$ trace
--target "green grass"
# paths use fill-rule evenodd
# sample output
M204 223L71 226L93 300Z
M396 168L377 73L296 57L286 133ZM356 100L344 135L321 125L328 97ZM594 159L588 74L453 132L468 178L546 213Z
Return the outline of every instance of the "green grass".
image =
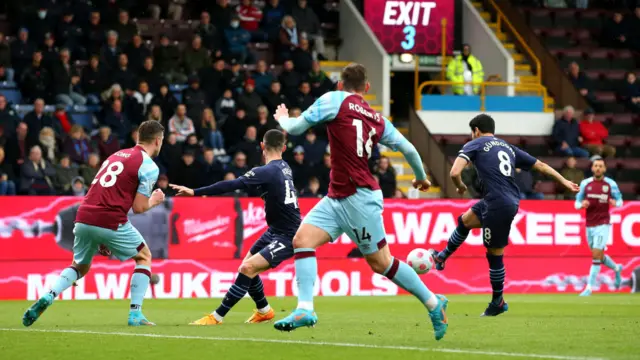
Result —
M274 330L271 324L248 325L243 323L250 314L252 302L246 298L229 314L221 326L195 327L185 325L215 308L221 300L146 300L144 308L145 314L157 327L130 328L126 326L128 301L57 301L27 332L21 323L22 312L31 304L26 302L0 302L0 359L89 359L94 360L111 359L257 359L261 360L308 359L340 359L359 360L382 359L504 359L526 357L566 359L588 358L617 359L638 359L640 352L640 297L627 294L580 297L573 295L544 295L509 296L510 312L495 318L482 318L478 316L486 306L487 296L451 296L448 314L450 326L447 336L440 342L435 341L425 310L411 297L370 297L316 298L316 304L319 320L317 327L300 329L291 333L281 333ZM284 317L296 302L293 298L271 299L278 318ZM260 342L262 338L277 342ZM59 332L66 330L77 331L73 333Z

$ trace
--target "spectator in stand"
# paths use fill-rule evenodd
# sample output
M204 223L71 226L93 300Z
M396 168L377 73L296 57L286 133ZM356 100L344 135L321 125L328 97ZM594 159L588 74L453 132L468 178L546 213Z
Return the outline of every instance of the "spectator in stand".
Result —
M10 46L11 50L11 63L13 66L15 74L15 79L20 79L23 69L32 61L33 55L37 48L36 44L29 39L29 31L25 28L21 28L18 33L17 39L12 42Z
M71 161L69 155L63 154L58 165L55 166L56 173L53 179L53 184L55 189L58 194L65 194L70 192L73 179L79 176L79 171L78 167L72 167Z
M154 95L150 92L149 85L145 80L139 82L138 90L134 92L133 97L135 101L135 112L134 117L132 120L134 123L139 124L143 122L147 115L152 105Z
M299 87L303 79L301 74L299 72L295 71L293 61L288 60L284 62L283 70L280 75L279 78L282 88L282 92L288 99L290 104L295 103Z
M6 160L4 148L0 146L0 196L12 195L16 195L15 174L14 176L13 166Z
M46 69L51 70L53 66L59 59L59 55L58 48L55 44L54 36L50 33L46 33L44 40L44 46L40 50L42 54L42 64Z
M28 127L26 123L20 122L17 127L15 136L8 139L5 148L7 161L13 165L13 171L17 176L20 172L20 169L29 155L29 150L32 146L38 144L29 139L28 134Z
M108 86L107 79L107 75L99 61L99 56L94 55L89 58L89 64L83 68L81 78L81 88L86 97L87 104L94 105L98 105L100 102L100 95Z
M378 176L379 182L380 187L384 198L389 198L393 197L397 185L395 169L391 166L390 161L386 156L382 156L379 161L374 173L374 174Z
M49 162L42 158L42 155L40 147L36 145L30 149L28 159L22 164L20 172L21 176L21 184L20 188L23 193L30 195L54 195L55 193L53 186L52 179L55 175L55 169Z
M73 125L73 126L70 132L70 136L65 140L64 148L64 152L69 155L71 159L74 163L79 165L84 164L88 162L89 154L93 152L91 145L83 129L80 125Z
M218 29L223 29L228 26L235 12L233 8L229 4L229 0L216 0L216 4L214 4L209 12L212 17L211 23Z
M318 178L311 176L308 181L308 186L304 189L302 191L300 195L300 197L305 198L320 198L324 197L324 195L320 190L320 182Z
M231 149L243 140L246 130L250 122L247 118L245 109L240 107L236 109L235 115L228 118L221 127L221 128L227 149Z
M160 86L164 81L154 67L154 62L153 57L149 56L144 59L142 69L137 72L139 81L145 81L149 86L150 91L155 95L158 91Z
M636 78L635 73L629 71L626 75L626 81L621 89L620 94L620 98L624 101L627 108L631 111L637 114L640 114L640 85Z
M172 182L178 183L191 188L196 188L202 185L202 181L204 172L201 165L195 161L195 155L192 151L187 151L183 154L181 163L176 170L174 175L172 176L175 180Z
M14 110L8 106L7 100L5 96L0 93L0 128L7 137L11 137L15 134L15 130L19 123L20 119Z
M251 40L251 34L240 26L240 20L238 16L234 14L228 26L224 28L225 41L227 45L227 56L229 59L234 58L242 64L253 63L253 58L249 52L247 46Z
M111 104L111 108L107 112L104 120L104 124L110 127L114 134L118 137L120 144L124 144L129 133L131 129L131 123L127 116L123 111L122 100L116 98Z
M605 46L616 48L624 48L629 47L629 40L630 31L629 24L625 21L621 11L615 11L613 14L611 19L607 20L603 27L602 42Z
M38 98L48 99L51 85L51 76L49 71L42 65L42 53L37 50L33 52L31 65L25 68L21 75L20 87L23 97L28 101L32 101Z
M57 161L58 155L58 146L56 140L55 134L52 128L48 127L43 127L40 132L38 138L38 144L40 147L43 154L43 158L53 164Z
M50 33L54 30L55 24L56 16L52 16L52 14L48 12L46 6L42 6L38 9L36 18L31 18L28 22L28 27L31 33L32 39L37 42L41 41L46 33Z
M100 63L104 65L109 72L118 68L119 57L122 51L118 44L118 33L112 30L107 32L106 40L106 44L101 47L100 54Z
M268 109L271 113L275 113L275 109L281 104L285 104L286 108L290 107L290 103L288 99L281 91L281 83L276 79L272 81L269 92L263 97L264 102Z
M447 64L446 76L449 81L458 82L473 82L473 85L457 85L452 87L452 90L455 95L477 95L480 91L480 85L478 85L484 81L484 72L482 64L478 58L471 54L471 48L469 44L463 44L463 49L462 54L456 56Z
M224 140L222 134L218 129L215 117L211 108L205 108L202 113L201 126L201 136L203 140L205 147L212 149L215 155L224 155L225 153Z
M198 162L201 158L202 152L202 147L200 143L196 134L190 134L187 138L183 145L183 153L188 152L189 152L193 153L195 157Z
M70 116L66 111L66 106L61 104L57 104L53 115L54 123L58 122L61 128L62 134L67 134L70 132L73 122Z
M164 77L167 82L172 83L182 83L186 82L187 78L180 70L181 57L179 49L175 45L171 44L169 37L165 34L161 34L160 39L160 44L154 47L153 54L157 69L162 77Z
M223 58L217 58L211 62L211 65L199 71L199 77L202 83L203 87L202 87L208 97L209 104L214 104L220 96L223 90L227 88L231 77L232 76L229 70L225 69L225 62Z
M266 106L263 105L258 108L258 115L257 124L258 136L257 134L258 139L262 139L267 131L273 129L277 128L278 124L273 118L270 114Z
M294 103L296 107L299 107L303 112L308 108L315 102L315 98L311 94L311 89L310 85L307 81L303 81L299 87L299 92Z
M269 72L269 68L264 60L260 60L257 64L256 70L252 73L252 78L255 82L255 91L261 96L267 95L273 82L275 78L271 72Z
M80 86L80 77L75 68L70 62L70 51L67 49L62 49L59 56L59 60L55 62L52 68L53 82L53 91L55 95L55 99L58 104L62 104L67 106L80 105L86 105L86 98L74 90L74 88Z
M136 75L133 71L129 66L128 58L126 54L122 53L119 57L118 62L118 67L112 73L110 77L112 84L115 83L119 84L125 92L136 88Z
M565 166L561 169L561 174L564 178L579 185L584 178L584 172L576 167L577 162L575 157L571 156L566 159ZM562 194L565 200L571 200L575 199L575 194L570 191L566 191Z
M260 145L260 141L257 140L257 130L255 126L248 126L246 129L244 139L236 145L229 151L232 153L241 152L245 154L246 158L247 166L251 168L259 166L262 161L262 151Z
M309 41L304 38L300 40L300 46L293 51L292 58L296 71L300 72L303 77L307 77L312 69L312 65L314 60L309 47Z
M145 46L143 41L141 35L137 33L133 35L131 42L124 48L124 53L127 55L131 69L137 73L141 69L146 58L152 55L150 50Z
M520 198L530 200L543 200L544 196L542 193L535 191L535 186L538 181L534 181L533 174L529 171L523 171L519 168L516 168L515 181L519 189L520 193Z
M635 7L633 16L630 17L630 28L632 34L640 34L640 3L636 3L636 7ZM636 51L640 51L640 37L636 36L631 36L630 42L631 48Z
M4 35L1 31L0 34L0 68L4 68L4 78L0 81L6 81L10 82L14 81L14 71L11 64L11 48Z
M106 107L107 106L111 106L115 100L119 100L124 101L125 97L124 98L124 93L120 85L118 84L112 84L111 87L101 94L102 99Z
M71 186L70 190L66 195L81 197L85 196L87 192L87 188L85 184L84 179L79 176L74 178L71 182Z
M195 31L195 34L201 37L203 46L213 52L220 50L222 42L221 33L211 22L209 13L205 11L200 14L200 22L198 26Z
M240 20L240 26L251 34L252 41L257 42L267 41L267 36L259 27L263 17L262 9L261 10L253 4L253 0L242 0L240 5L237 6L236 11Z
M34 103L34 110L26 114L23 120L28 126L30 143L35 144L39 135L40 131L44 127L49 127L53 128L57 135L62 135L61 125L50 116L44 113L45 103L43 99L36 99Z
M292 15L297 25L298 30L302 33L302 35L313 42L313 47L316 53L314 57L321 60L325 60L324 54L325 50L324 45L324 38L321 29L320 22L315 12L308 5L308 0L298 0L297 5L292 8Z
M575 109L571 106L566 106L563 111L563 115L560 119L556 120L552 130L552 137L556 144L558 152L563 155L568 156L582 157L585 158L589 156L589 152L581 147L582 139L580 132L578 121L574 117Z
M156 184L156 188L162 190L164 193L166 197L172 197L176 195L176 191L169 187L169 179L167 175L163 174L159 175L158 180Z
M232 90L226 89L224 92L222 97L216 102L215 109L215 115L219 122L221 127L225 123L227 119L235 114L236 110L236 101L234 100Z
M189 135L194 134L196 131L192 120L187 117L186 106L183 104L179 104L177 108L174 116L170 118L168 125L169 125L169 132L176 133L178 143L183 143Z
M160 85L158 94L154 96L152 101L152 105L157 105L160 107L162 116L162 123L167 124L169 119L174 115L176 109L179 104L177 100L174 95L170 92L167 84L165 83Z
M293 54L300 45L302 38L297 29L295 20L290 16L288 15L283 17L281 26L278 37L279 41L279 45L278 50L279 54L283 60L288 60L292 58Z
M255 121L257 118L257 108L263 104L260 95L255 92L255 80L251 79L247 79L245 83L245 90L238 98L238 106L244 108L247 114L251 121Z
M61 47L69 49L70 51L76 59L86 59L86 50L82 45L83 30L74 20L74 14L72 9L66 9L63 13L62 20L58 23L55 34L57 39L57 45Z
M99 155L95 153L91 153L88 158L88 161L86 165L81 165L79 170L80 174L84 180L85 184L91 184L99 170L100 166L100 160Z
M177 142L177 133L169 133L159 155L162 164L170 171L177 168L181 160L182 152L182 144ZM169 174L170 179L175 182L170 173Z
M309 165L313 167L320 164L322 162L324 154L326 150L327 146L326 142L318 139L316 134L313 129L309 129L305 135L305 139L302 145L305 151L305 157Z
M233 159L227 167L226 170L227 173L232 173L236 178L241 176L251 169L247 165L247 160L246 155L242 152L238 152L234 154Z
M128 11L121 9L118 15L118 20L116 24L114 24L112 28L118 33L119 39L119 45L123 47L130 43L135 35L139 33L137 25L130 20Z
M207 107L208 103L208 99L206 94L200 87L200 81L197 75L192 75L189 79L189 87L183 91L182 101L186 106L188 110L187 112L187 116L192 119L198 119L202 114L203 110ZM197 122L197 124L194 124L198 133L199 133L200 123L201 122Z
M131 148L137 145L138 139L139 134L137 125L135 125L130 132L128 137L127 138L123 147L123 148L128 149L126 148Z
M591 154L606 157L611 157L615 156L616 148L604 143L609 134L608 131L601 122L595 120L595 112L591 108L584 110L584 119L579 123L580 133L583 140L582 144Z
M594 94L592 93L589 79L587 77L580 69L580 66L576 62L572 62L569 66L568 74L571 81L581 95L585 98L592 108L597 109L599 108Z
M268 39L272 42L276 42L279 38L280 29L282 25L282 20L285 15L285 8L281 5L279 0L269 0L267 4L263 7L263 17L261 23L261 29L267 33Z
M202 41L199 35L195 35L191 42L191 46L183 52L183 64L185 71L188 76L195 74L197 74L200 69L207 67L210 63L210 59L208 50L202 46Z
M320 64L317 60L312 63L312 67L307 77L311 85L312 89L312 95L315 97L320 97L325 93L332 90L334 88L334 84L324 71L321 70Z
M105 33L105 29L101 22L101 16L99 11L94 10L90 13L88 26L84 28L84 46L87 50L90 55L99 54L102 46L104 45L106 38Z
M240 63L235 59L231 59L231 67L229 80L228 87L232 89L235 95L242 94L244 84L247 78L246 73L242 68Z
M153 19L158 20L161 18L163 11L166 12L168 18L172 20L181 20L183 12L184 7L187 2L186 0L153 0L149 2L148 9Z
M146 118L146 121L156 121L160 123L164 123L164 119L162 114L162 110L160 106L158 105L151 105L151 107Z
M206 148L203 153L203 177L202 186L206 186L219 181L223 179L223 168L222 164L218 161L216 159L215 151L210 148Z
M97 149L99 156L102 161L106 160L109 156L120 150L120 144L117 138L113 135L110 127L106 126L101 126L98 135L95 147Z
M305 158L305 151L303 146L297 145L293 150L294 157L294 161L289 164L292 170L293 174L293 179L295 188L300 191L306 187L311 176L311 169L308 164Z

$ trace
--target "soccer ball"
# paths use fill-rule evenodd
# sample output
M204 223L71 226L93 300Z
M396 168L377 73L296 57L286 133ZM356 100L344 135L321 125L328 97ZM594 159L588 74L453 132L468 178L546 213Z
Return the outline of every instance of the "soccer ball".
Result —
M408 265L412 267L418 274L424 274L428 273L433 266L433 262L432 253L434 253L433 249L426 250L418 248L416 248L409 253L407 259Z

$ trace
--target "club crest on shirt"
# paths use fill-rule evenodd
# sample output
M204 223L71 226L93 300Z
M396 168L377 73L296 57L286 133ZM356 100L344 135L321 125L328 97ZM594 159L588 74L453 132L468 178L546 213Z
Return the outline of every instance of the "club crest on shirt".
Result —
M602 188L603 192L607 192L609 189L609 187L607 185L603 185Z

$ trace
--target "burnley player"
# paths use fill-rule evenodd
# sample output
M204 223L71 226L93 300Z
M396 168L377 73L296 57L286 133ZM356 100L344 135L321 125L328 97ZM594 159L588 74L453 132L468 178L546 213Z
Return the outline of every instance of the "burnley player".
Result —
M304 219L293 240L297 284L299 293L297 309L290 315L274 324L277 330L290 331L303 326L313 326L318 322L313 303L313 290L317 275L317 264L315 249L338 238L342 233L346 233L356 244L373 271L385 276L399 286L418 298L427 309L432 322L437 341L444 336L448 326L445 313L448 301L444 296L432 294L413 269L405 263L392 256L386 241L384 225L382 217L383 199L379 185L369 170L368 163L373 147L380 143L403 153L416 175L413 186L425 191L429 186L420 156L412 144L401 135L388 120L372 109L362 96L369 90L365 67L359 64L350 64L343 69L337 91L328 92L322 96L298 118L289 118L285 105L278 106L275 116L284 130L294 135L303 134L308 128L321 123L326 123L330 146L332 166L328 196L322 199Z
M602 263L615 272L615 287L619 288L621 284L621 276L622 266L614 262L611 257L604 253L609 237L611 228L610 221L610 207L622 207L622 197L616 182L605 176L606 168L604 160L600 157L596 157L592 162L591 168L593 176L581 182L579 191L576 197L575 208L579 210L584 208L586 212L586 231L587 241L592 253L592 262L587 285L579 296L590 296L596 281Z
M263 285L259 274L278 265L293 256L293 237L301 222L301 218L291 168L282 158L282 154L286 149L286 139L283 132L276 130L270 130L265 133L261 146L266 165L254 168L238 179L222 181L212 185L193 190L183 186L171 185L172 188L178 191L178 196L220 195L237 190L258 189L262 194L265 204L266 221L269 228L252 247L239 267L237 277L219 307L212 313L190 324L194 325L221 325L224 317L233 306L248 293L256 304L256 309L246 323L258 323L268 321L274 318L275 312L270 306L263 291Z
M476 167L478 174L484 185L483 198L458 218L457 226L450 238L446 248L435 255L436 269L443 270L446 259L455 252L468 236L470 229L482 228L483 243L486 249L486 256L489 266L489 276L493 292L491 301L482 316L496 316L506 311L508 306L503 297L503 290L506 271L503 262L504 249L507 245L511 224L518 211L520 198L514 176L516 167L525 170L533 169L551 177L569 190L578 191L578 186L566 179L551 167L516 147L494 136L495 122L489 115L481 114L472 119L469 124L473 140L464 145L453 165L450 174L459 194L464 194L467 188L461 179L462 170L471 162Z
M135 213L143 213L165 201L162 190L152 191L160 171L151 158L159 154L163 141L164 127L157 121L145 121L139 127L138 143L135 147L118 151L103 162L77 212L74 229L73 264L61 272L60 276L50 290L28 309L23 316L23 324L30 327L51 304L56 297L88 273L94 256L102 243L115 256L122 261L132 259L137 262L129 283L131 299L128 326L155 325L146 319L141 310L144 296L149 285L151 272L151 253L140 233L128 221L127 214L130 209Z

